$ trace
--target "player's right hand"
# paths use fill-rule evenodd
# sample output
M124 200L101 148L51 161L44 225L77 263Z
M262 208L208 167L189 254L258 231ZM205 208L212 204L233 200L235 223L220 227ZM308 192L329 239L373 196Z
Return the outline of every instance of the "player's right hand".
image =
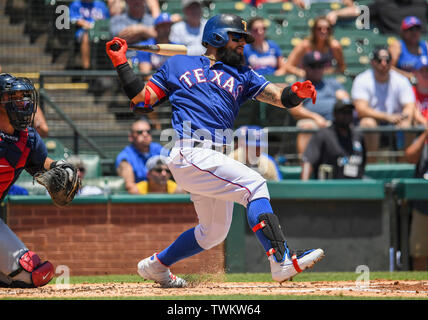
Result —
M127 62L126 53L128 46L126 40L122 39L118 37L114 37L112 40L106 43L106 51L114 66L115 67L122 64ZM119 49L116 51L111 48L113 44L115 44L119 45Z

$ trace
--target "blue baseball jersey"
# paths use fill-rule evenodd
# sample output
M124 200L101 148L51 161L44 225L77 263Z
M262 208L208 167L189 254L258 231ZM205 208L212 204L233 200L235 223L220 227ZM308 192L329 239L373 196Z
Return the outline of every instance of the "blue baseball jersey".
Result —
M93 23L98 20L109 19L110 15L109 10L106 4L102 1L96 0L92 2L84 2L77 0L70 3L70 20L74 23L81 19L91 23ZM78 40L82 36L85 31L83 28L78 28L76 31L75 36Z
M246 63L250 66L258 73L264 75L269 74L273 74L278 68L278 58L282 56L281 50L279 46L275 42L271 40L267 40L268 48L267 52L260 52L254 48L251 44L244 45L244 55Z
M241 104L247 100L256 98L269 82L263 77L247 66L232 67L217 60L210 68L210 59L203 56L196 56L176 55L167 60L163 66L152 77L150 81L163 90L172 105L172 125L180 139L187 139L212 140L216 143L220 144L229 142L225 136L225 129L233 129L233 125Z
M23 170L25 169L32 175L39 171L43 170L44 165L47 155L47 150L43 141L35 129L31 127L22 131L17 131L11 136L0 131L0 199L2 201Z

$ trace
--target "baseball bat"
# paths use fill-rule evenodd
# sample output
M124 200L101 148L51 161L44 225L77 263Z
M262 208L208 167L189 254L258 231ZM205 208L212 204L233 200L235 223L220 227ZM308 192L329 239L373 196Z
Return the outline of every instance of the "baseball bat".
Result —
M169 56L178 55L186 55L187 53L187 47L183 45L173 44L157 44L153 45L132 45L128 46L128 49L133 50L145 51L146 52L155 53L161 55ZM118 51L120 49L120 45L117 43L113 43L110 48L114 51Z

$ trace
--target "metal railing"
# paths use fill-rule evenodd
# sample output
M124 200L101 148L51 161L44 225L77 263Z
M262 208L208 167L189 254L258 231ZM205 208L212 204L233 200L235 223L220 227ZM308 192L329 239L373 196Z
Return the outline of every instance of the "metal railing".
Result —
M99 148L93 140L81 131L70 117L65 113L61 109L56 103L52 101L44 89L40 89L39 92L40 97L48 103L58 114L72 129L74 134L74 146L73 150L75 154L79 154L79 138L81 138L94 150L99 154L101 158L108 158L106 154Z

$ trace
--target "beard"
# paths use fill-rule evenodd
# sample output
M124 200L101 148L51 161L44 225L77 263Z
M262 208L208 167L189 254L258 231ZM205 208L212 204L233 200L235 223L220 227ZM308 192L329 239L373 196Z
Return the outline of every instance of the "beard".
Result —
M244 65L245 61L244 60L244 56L241 54L239 54L233 50L229 49L225 47L222 47L218 49L217 54L218 60L226 64L231 66L236 67L243 65Z

